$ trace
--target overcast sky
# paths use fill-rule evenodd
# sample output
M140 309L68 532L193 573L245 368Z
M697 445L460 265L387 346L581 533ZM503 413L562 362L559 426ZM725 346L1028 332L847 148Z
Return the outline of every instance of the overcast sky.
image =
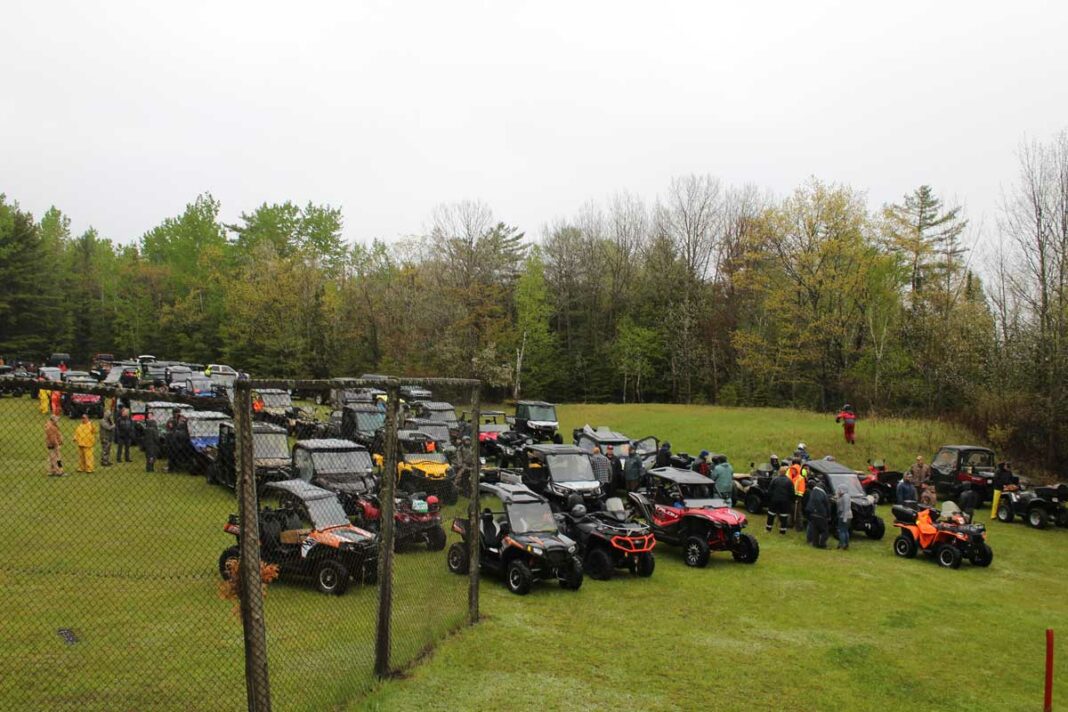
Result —
M344 209L347 240L391 239L423 230L434 204L466 199L487 201L500 218L536 236L553 219L574 214L584 202L627 189L652 200L674 174L711 173L727 184L752 182L784 195L810 175L864 189L874 207L926 182L965 205L971 218L992 233L1000 192L1015 176L1015 150L1025 137L1045 139L1068 126L1068 2L544 2L190 2L57 2L6 0L0 8L0 63L4 78L0 103L0 190L38 215L53 203L69 214L77 232L91 225L118 241L131 241L206 190L221 200L227 221L265 201L327 202Z

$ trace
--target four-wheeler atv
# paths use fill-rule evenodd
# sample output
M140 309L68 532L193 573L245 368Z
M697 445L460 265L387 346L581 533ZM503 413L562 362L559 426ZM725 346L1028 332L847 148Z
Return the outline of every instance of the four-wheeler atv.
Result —
M511 426L504 422L487 422L483 421L478 427L478 434L479 450L482 457L494 459L500 461L501 454L499 443L504 442L499 439L511 430Z
M63 392L61 399L61 406L64 413L73 420L79 418L84 414L96 418L102 418L104 414L104 398L100 395L72 392ZM90 377L77 377L66 380L70 385L80 385L95 386L99 384Z
M966 518L953 502L946 502L941 512L931 507L912 504L896 504L891 508L895 519L894 525L900 532L893 542L894 554L906 558L914 558L919 551L934 555L940 566L958 569L963 558L967 558L975 565L983 567L989 566L993 559L993 551L986 542L985 525L968 523Z
M349 515L358 515L361 510L358 499L373 494L377 487L377 479L374 474L374 465L370 453L363 446L344 439L309 439L296 442L292 455L292 468L295 477L335 493Z
M441 423L447 426L450 434L450 440L454 442L460 437L460 424L453 405L447 402L421 401L414 404L414 411L418 418Z
M262 492L265 485L270 482L289 480L295 477L292 469L288 441L285 430L274 424L257 422L252 424L253 450L253 457L257 491ZM218 484L236 489L237 480L236 465L236 429L230 421L224 421L219 424L219 441L213 460L207 469L206 476L209 484Z
M761 514L767 506L770 484L777 472L769 461L758 465L750 463L751 472L747 474L739 472L734 475L733 489L735 502L744 503L745 510L752 514Z
M634 520L624 507L621 499L614 497L607 499L605 510L600 512L588 512L577 495L573 495L574 506L569 512L556 515L563 532L577 543L583 562L584 572L592 578L599 580L606 580L612 577L616 569L625 568L642 577L650 577L655 569L654 549L656 541L648 525Z
M341 411L340 436L361 444L368 448L373 448L376 434L383 428L385 421L385 411L371 403L361 403L353 402L345 405Z
M185 470L192 474L204 474L215 459L220 435L220 425L232 422L226 414L214 411L193 411L183 413L183 426L170 433L168 457L172 470Z
M339 596L346 591L351 580L371 584L377 581L377 536L351 524L336 496L332 493L297 479L266 484L265 495L279 497L279 508L262 507L259 512L260 556L264 563L277 565L282 576L311 577L321 592ZM234 546L223 551L218 562L220 574L225 579L229 577L230 562L239 559L240 547ZM231 515L223 531L240 538L240 525L237 515Z
M435 443L437 452L444 452L450 459L457 448L452 443L452 436L446 423L420 418L409 418L404 421L403 428L424 433L430 437Z
M552 442L558 444L563 443L562 438L558 431L558 420L554 404L541 401L533 401L521 400L516 403L515 416L511 419L515 432L527 436L535 442Z
M1039 486L1032 489L1019 489L1015 485L1004 490L999 500L996 516L1000 522L1011 523L1016 516L1025 519L1031 527L1042 529L1051 523L1068 528L1068 482L1044 486Z
M930 462L931 478L935 485L937 493L945 499L956 500L960 495L964 482L970 483L973 491L977 494L979 506L990 499L995 465L995 453L987 448L968 445L947 445L941 447Z
M260 389L252 394L253 415L255 419L274 423L284 426L288 423L288 412L293 406L292 399L287 391L280 389Z
M478 534L480 545L480 565L482 572L503 573L508 590L520 596L528 593L534 581L539 579L558 580L564 589L579 590L583 581L583 570L575 542L561 533L546 500L522 485L504 482L492 483L480 483L480 492L486 507L483 511ZM446 556L448 569L455 574L467 574L470 565L467 540L469 535L467 519L458 518L453 521L452 530L460 535L461 540L450 547Z
M867 474L861 474L861 484L866 494L870 496L876 505L883 503L893 503L896 498L896 487L903 477L903 473L896 471L888 471L885 462L881 460L869 461Z
M860 478L856 471L834 460L819 459L809 461L806 465L808 472L808 487L812 487L816 481L821 481L830 501L830 532L834 537L838 536L837 519L837 495L839 487L845 486L850 496L852 513L851 530L864 532L869 539L881 540L885 533L885 523L877 514L873 499L865 493L860 483Z
M650 525L657 540L683 547L685 564L701 568L708 564L711 551L730 551L735 561L751 564L756 562L759 556L759 545L756 538L741 530L747 526L746 517L728 506L723 500L712 497L714 483L711 479L692 471L670 467L651 469L648 474L650 485L645 489L630 493L630 497L637 507L640 514Z
M419 431L402 429L397 431L398 458L397 469L397 490L411 493L418 492L437 495L447 504L455 504L459 495L455 472L444 453L437 451L435 442L427 435ZM374 452L374 463L381 468L384 464L384 429L376 433Z
M635 454L642 459L644 468L651 469L659 444L658 438L650 435L633 442L627 435L612 430L605 426L599 426L595 429L588 425L573 430L573 441L575 445L586 452L591 453L595 447L599 447L602 453L606 452L607 446L612 445L615 456L620 460L621 467L625 463L626 459L631 456L632 442L636 445Z
M216 396L216 387L210 378L198 373L194 373L181 384L180 391L183 395L206 398L212 398Z
M442 551L446 543L446 535L442 523L439 499L433 495L427 496L421 492L395 498L394 521L394 549L398 550L406 546L426 544L428 551ZM376 532L380 531L381 505L378 496L374 494L366 494L355 500L359 510L354 519L358 526Z
M502 469L502 475L506 472L514 476L518 476L523 484L535 492L547 498L554 511L570 511L570 497L576 494L582 497L588 511L596 511L602 508L600 500L603 494L601 487L594 474L589 454L573 445L539 444L528 445L517 454L521 467L514 470Z

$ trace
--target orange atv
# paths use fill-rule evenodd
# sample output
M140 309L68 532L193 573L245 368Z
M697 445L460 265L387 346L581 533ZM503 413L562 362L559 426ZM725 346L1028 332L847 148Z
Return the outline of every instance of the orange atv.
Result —
M963 559L967 558L976 566L988 567L993 559L992 549L986 542L986 532L984 524L972 524L953 502L947 502L941 511L928 506L912 504L899 504L891 507L895 520L894 525L901 531L893 542L894 554L906 558L914 558L919 551L934 555L942 567L958 569Z

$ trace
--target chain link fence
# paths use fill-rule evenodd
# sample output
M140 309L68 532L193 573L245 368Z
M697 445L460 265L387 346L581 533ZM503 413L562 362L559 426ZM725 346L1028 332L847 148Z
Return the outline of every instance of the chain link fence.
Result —
M344 709L378 679L404 670L452 630L478 619L477 549L468 576L448 572L445 553L459 540L452 527L453 518L473 518L477 509L478 446L454 448L465 426L454 423L444 442L422 416L435 415L406 401L397 380L238 381L229 398L197 398L168 392L118 389L73 381L61 383L8 379L0 386L0 477L13 502L0 543L0 603L7 623L0 627L0 709ZM418 385L435 390L435 398L478 413L479 387L476 381L432 379ZM290 391L303 399L290 404Z

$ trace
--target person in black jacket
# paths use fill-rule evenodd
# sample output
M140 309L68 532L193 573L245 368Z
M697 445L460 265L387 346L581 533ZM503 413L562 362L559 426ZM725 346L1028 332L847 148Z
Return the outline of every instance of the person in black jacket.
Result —
M665 441L661 445L656 454L655 463L656 468L671 466L671 446L670 442Z
M779 522L780 534L784 535L788 528L790 514L793 508L794 496L793 484L787 475L787 468L782 467L770 482L768 490L768 513L766 527L766 531L771 532L777 515Z
M971 484L966 482L962 486L962 491L959 500L959 507L968 517L969 521L973 518L975 509L978 504L978 497Z
M130 455L130 446L132 445L134 437L134 428L132 419L127 408L121 408L118 417L115 422L115 440L117 445L115 462L120 463L124 461L123 456L125 453L125 462L132 462Z
M809 518L812 531L812 546L825 549L829 531L828 526L828 521L830 514L830 505L829 498L820 479L814 478L812 485L808 490L809 494L807 503L804 510Z
M158 426L155 420L150 413L146 413L144 424L142 442L142 446L146 459L146 466L145 471L149 473L154 472L154 465L159 454L159 435Z

